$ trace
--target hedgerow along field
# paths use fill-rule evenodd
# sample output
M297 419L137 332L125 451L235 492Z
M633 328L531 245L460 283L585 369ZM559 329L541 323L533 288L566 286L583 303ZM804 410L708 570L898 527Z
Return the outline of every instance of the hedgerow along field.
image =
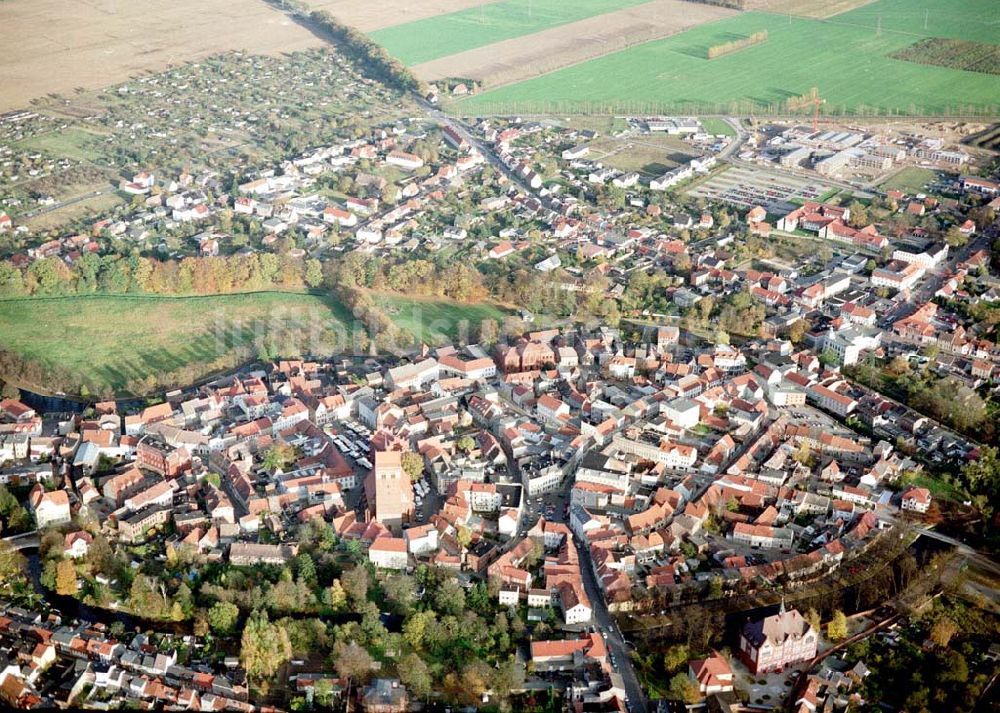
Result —
M371 32L369 36L407 66L418 64L472 49L647 2L642 0L500 0L496 2L486 2L476 7L394 26Z
M451 110L458 114L575 113L785 113L785 100L817 87L825 103L823 114L871 116L914 115L958 115L979 116L996 114L1000 105L1000 77L894 60L887 56L915 42L914 34L891 32L844 21L852 12L824 22L751 11L535 78L489 91L450 104ZM705 58L709 47L767 29L770 41L712 61Z

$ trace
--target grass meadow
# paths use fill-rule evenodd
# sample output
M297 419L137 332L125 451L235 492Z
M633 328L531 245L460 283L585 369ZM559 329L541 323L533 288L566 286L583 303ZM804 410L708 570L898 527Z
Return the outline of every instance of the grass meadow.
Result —
M487 319L495 320L499 326L510 313L499 306L491 303L465 303L433 298L414 298L388 293L374 293L376 302L396 325L413 336L418 342L422 341L430 345L439 345L455 341L474 342L478 336L479 323Z
M349 346L337 344L341 334L346 334L352 317L340 303L322 296L278 292L211 296L180 297L95 295L7 300L0 302L0 347L69 374L95 394L108 389L123 391L152 375L175 375L177 384L195 380L231 364L240 348L253 349L258 342L281 354L342 351Z
M91 394L137 392L152 375L163 383L186 385L215 372L227 370L255 354L262 346L271 357L320 356L354 352L364 328L339 301L324 295L278 291L240 294L181 297L133 295L86 295L0 300L0 347L69 376L74 387L84 386ZM376 302L400 328L428 344L441 344L457 339L474 341L481 321L488 318L501 323L507 312L491 303L467 304L446 300L416 298L393 294L375 294Z

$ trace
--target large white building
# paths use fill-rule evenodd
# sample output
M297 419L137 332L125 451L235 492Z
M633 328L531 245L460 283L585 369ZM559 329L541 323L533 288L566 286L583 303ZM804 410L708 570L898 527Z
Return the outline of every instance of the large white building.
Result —
M922 267L926 270L932 270L948 257L949 247L946 243L932 243L919 250L915 249L899 248L895 249L892 255L892 259L908 263L916 264Z
M539 495L557 490L562 482L564 475L563 471L561 467L553 464L536 472L526 473L526 480L524 484L528 496L533 498Z
M838 364L842 366L849 366L857 363L862 352L877 349L881 342L882 331L855 326L851 326L837 331L831 330L822 338L821 351L833 354L836 358Z
M29 502L34 513L38 528L42 528L64 524L71 520L71 513L68 495L63 489L47 493L41 484L37 484L32 490L29 497Z
M400 366L389 369L386 378L387 387L394 389L411 388L418 388L430 382L438 380L440 372L439 363L433 358L428 358L418 362Z
M385 569L403 570L408 566L407 542L402 538L382 536L374 540L369 549L368 555L370 561L376 568Z

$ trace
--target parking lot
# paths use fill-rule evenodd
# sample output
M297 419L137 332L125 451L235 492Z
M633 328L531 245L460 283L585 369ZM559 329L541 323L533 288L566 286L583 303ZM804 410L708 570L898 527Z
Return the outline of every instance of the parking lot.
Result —
M721 200L745 208L750 208L760 204L771 214L785 213L797 207L791 200L796 199L800 201L817 200L830 191L832 187L819 181L800 179L793 176L776 174L768 171L739 167L730 167L729 169L694 187L687 193L694 197L700 197L710 200Z

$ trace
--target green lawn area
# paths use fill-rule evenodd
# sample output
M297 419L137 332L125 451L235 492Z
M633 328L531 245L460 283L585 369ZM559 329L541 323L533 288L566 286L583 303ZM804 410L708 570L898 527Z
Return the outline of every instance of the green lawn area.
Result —
M31 218L25 219L26 224L33 230L38 232L57 229L66 224L90 216L99 216L110 212L116 207L125 203L125 199L119 194L112 192L110 187L106 192L35 216Z
M720 135L732 137L736 137L736 132L730 124L719 118L709 117L699 119L706 133L714 135Z
M24 140L17 145L24 148L40 150L57 157L62 157L84 161L92 161L98 158L101 154L97 144L102 138L96 134L79 128L69 128L67 129L45 133Z
M159 376L164 384L185 385L216 370L230 368L239 357L238 348L253 349L255 343L263 342L269 351L288 357L300 354L326 355L349 349L347 327L353 320L343 305L328 298L301 293L272 292L234 295L177 297L96 295L0 301L0 347L66 373L76 380L63 390L76 392L83 383L94 394L109 388L122 392L151 375Z
M468 304L445 299L417 298L389 293L378 293L374 295L376 302L396 325L412 335L418 343L422 341L430 345L438 345L454 341L473 342L477 340L479 325L483 320L492 319L500 324L509 313L503 307L490 303L480 303Z
M969 496L959 488L932 475L925 472L908 480L908 484L917 487L927 488L935 498L949 499L955 501L963 501Z
M911 195L921 192L927 183L934 180L936 176L936 171L929 169L911 166L905 167L882 184L881 189L886 191L895 189Z
M602 14L641 4L649 0L513 0L500 0L456 12L440 15L382 29L370 33L370 37L406 65L413 65Z
M883 30L881 36L857 19L848 24L849 12L832 23L757 12L747 12L534 78L452 103L451 110L464 115L487 113L614 113L784 113L785 101L817 87L826 102L822 111L829 114L893 115L996 113L1000 102L1000 77L894 60L887 55L914 42L914 35ZM708 47L763 30L769 31L769 41L714 60L705 59ZM895 0L883 0L861 10L872 11L884 2L895 8ZM991 3L996 10L987 16L995 18L1000 3Z

